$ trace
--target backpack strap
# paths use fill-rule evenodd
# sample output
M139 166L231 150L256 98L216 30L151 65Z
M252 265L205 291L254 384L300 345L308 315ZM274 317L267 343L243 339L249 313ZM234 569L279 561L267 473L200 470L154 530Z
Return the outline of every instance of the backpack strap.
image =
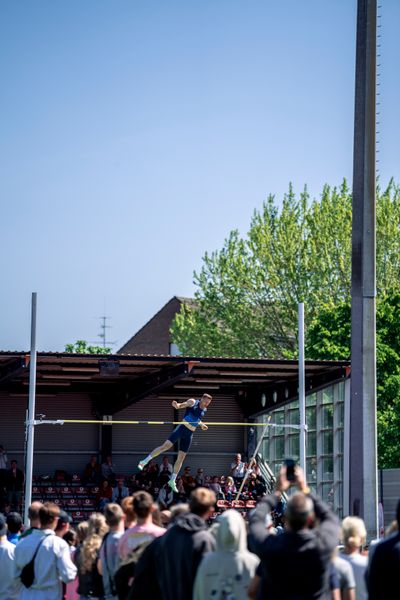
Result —
M30 562L33 562L35 559L40 547L44 541L50 534L45 534L47 535L44 535L37 546L32 558Z

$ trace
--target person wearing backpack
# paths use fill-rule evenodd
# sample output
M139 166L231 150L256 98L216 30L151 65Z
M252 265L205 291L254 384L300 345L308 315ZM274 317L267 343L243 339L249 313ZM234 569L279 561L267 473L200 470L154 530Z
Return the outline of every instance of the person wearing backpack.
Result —
M68 583L74 580L78 570L71 560L68 544L62 539L55 535L55 529L57 525L60 510L58 506L48 501L39 510L39 517L41 529L36 529L28 536L20 540L15 548L14 559L14 574L16 579L21 579L22 583L19 600L54 600L61 598L62 590L61 582Z
M124 532L124 514L120 506L115 503L109 503L104 510L104 514L109 531L103 539L97 566L99 572L102 576L103 580L104 594L105 600L112 600L117 598L117 594L114 576L119 563L118 546L118 542Z
M115 581L118 598L125 600L128 594L134 578L135 574L136 565L147 546L155 539L164 535L166 530L153 523L153 516L155 508L152 496L147 491L138 491L133 494L132 499L132 507L137 519L135 525L127 529L118 542L118 552L121 561L115 574Z

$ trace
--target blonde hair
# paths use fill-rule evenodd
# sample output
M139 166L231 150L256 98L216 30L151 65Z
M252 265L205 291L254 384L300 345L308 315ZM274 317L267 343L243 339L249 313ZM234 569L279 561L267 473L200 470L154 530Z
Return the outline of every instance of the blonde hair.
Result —
M342 522L341 530L342 532L342 539L345 546L350 549L355 550L359 548L365 544L367 535L366 528L364 522L361 518L357 517L346 517Z
M78 541L78 543L82 543L85 539L87 537L88 527L88 521L82 521L77 525L76 530Z
M108 531L108 527L104 516L100 513L93 513L90 517L88 523L88 527L86 539L83 542L79 558L79 569L81 573L90 572L92 569L93 565L98 557L98 553L104 536Z
M226 480L227 485L234 485L234 481L233 477L229 476L228 476Z
M189 503L190 511L198 516L202 516L208 512L216 503L216 496L214 491L201 487L199 487L191 492Z

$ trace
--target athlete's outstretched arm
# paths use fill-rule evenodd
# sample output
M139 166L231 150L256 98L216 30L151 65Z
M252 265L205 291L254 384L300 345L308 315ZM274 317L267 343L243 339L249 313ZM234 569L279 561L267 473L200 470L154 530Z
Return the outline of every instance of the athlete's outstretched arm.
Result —
M196 401L196 400L192 398L182 403L178 403L178 402L174 400L172 403L172 406L176 409L180 409L193 407Z

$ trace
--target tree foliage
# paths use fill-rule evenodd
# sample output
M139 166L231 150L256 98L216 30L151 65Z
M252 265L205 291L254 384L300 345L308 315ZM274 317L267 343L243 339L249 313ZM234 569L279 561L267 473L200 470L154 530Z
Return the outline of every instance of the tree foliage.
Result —
M378 454L380 468L391 468L398 467L400 460L400 339L398 335L400 328L400 293L378 297L376 316L377 340L377 362ZM351 310L350 303L346 302L333 307L325 305L311 324L308 332L306 353L309 358L322 359L337 359L350 358L350 351L351 335L350 324Z
M172 326L173 339L184 354L193 355L255 357L293 357L297 353L297 301L304 301L306 310L306 357L322 359L350 359L350 324L351 242L352 212L351 196L345 180L339 188L324 187L320 200L311 202L306 189L297 199L291 186L279 209L274 197L270 196L259 211L254 213L247 236L243 237L235 230L229 234L221 250L205 254L200 272L194 274L196 307L183 305ZM378 450L380 467L397 467L400 460L400 322L400 188L391 181L386 191L377 190L377 237L376 241L377 301L377 382L378 404Z
M306 309L306 327L311 324L322 307L333 307L350 300L352 204L350 191L345 180L339 188L324 187L320 199L311 202L306 188L297 198L291 185L279 208L273 196L269 196L260 210L254 212L247 236L242 237L236 229L229 234L221 250L205 254L200 272L194 274L196 307L184 306L172 325L173 339L183 353L195 355L253 357L290 357L296 354L297 303L304 300ZM379 295L400 291L400 188L391 182L384 192L377 190L377 282Z
M65 349L65 353L84 354L111 354L111 348L104 347L102 346L90 345L84 340L79 340L72 344L66 344Z

